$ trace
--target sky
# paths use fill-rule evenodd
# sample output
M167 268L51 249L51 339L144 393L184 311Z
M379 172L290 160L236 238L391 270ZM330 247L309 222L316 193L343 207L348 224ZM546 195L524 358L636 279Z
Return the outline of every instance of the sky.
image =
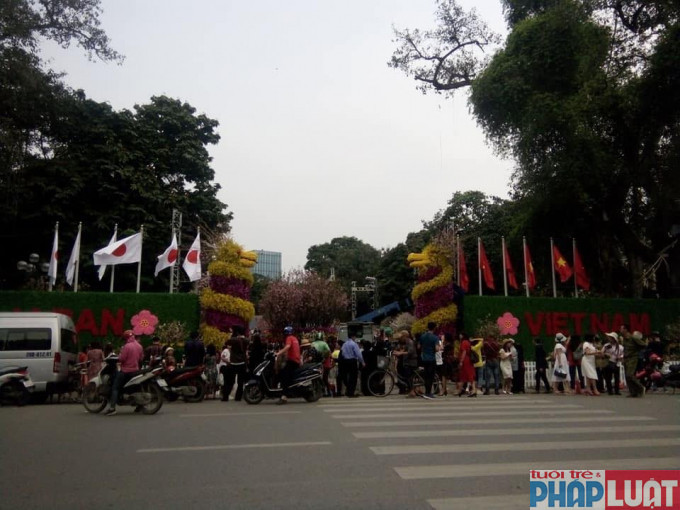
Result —
M457 191L477 190L507 199L513 162L497 157L469 112L466 91L458 91L453 98L418 92L414 79L387 65L395 48L393 27L429 29L434 26L435 0L261 0L257 2L225 0L102 0L102 27L111 39L111 46L126 57L123 65L88 60L80 48L73 46L66 50L45 43L42 53L53 69L66 73L65 82L95 100L109 103L118 110L149 102L152 96L163 94L186 102L219 123L220 144L209 147L216 181L222 187L218 196L233 214L232 236L247 249L281 251L284 271L304 266L309 247L343 236L354 236L378 249L394 247L436 214ZM496 32L505 33L500 0L458 0L467 9L473 7Z

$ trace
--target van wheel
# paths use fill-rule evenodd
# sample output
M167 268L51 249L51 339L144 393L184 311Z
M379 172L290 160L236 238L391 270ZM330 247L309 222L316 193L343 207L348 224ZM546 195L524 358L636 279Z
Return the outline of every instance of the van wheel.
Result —
M90 383L83 389L82 402L87 411L95 414L101 412L107 404L107 400L98 392L98 389L95 383Z

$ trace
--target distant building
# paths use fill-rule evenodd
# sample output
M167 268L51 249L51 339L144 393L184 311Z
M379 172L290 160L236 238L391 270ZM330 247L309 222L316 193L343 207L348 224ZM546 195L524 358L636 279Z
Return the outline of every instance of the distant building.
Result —
M282 253L262 250L254 250L258 257L257 264L253 266L252 271L254 274L258 274L274 280L280 279L282 274Z

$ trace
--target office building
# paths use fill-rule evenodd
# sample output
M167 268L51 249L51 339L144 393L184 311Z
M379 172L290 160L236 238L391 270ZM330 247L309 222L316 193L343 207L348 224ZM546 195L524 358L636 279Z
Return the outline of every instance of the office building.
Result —
M280 252L267 251L263 250L254 250L258 257L256 265L252 268L253 274L258 274L274 280L280 279L282 274L282 253Z

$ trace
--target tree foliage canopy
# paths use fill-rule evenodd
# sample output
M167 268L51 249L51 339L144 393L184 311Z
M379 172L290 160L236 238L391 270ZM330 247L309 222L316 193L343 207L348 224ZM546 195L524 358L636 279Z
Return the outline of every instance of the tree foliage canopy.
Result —
M274 331L281 332L285 326L290 325L300 329L324 327L330 327L335 320L343 318L347 314L348 301L346 293L337 284L312 271L294 270L284 275L280 280L270 283L260 301L259 308L261 312Z
M511 31L505 43L471 81L471 110L498 151L515 159L517 166L513 177L514 231L526 231L529 237L559 235L578 238L587 266L600 268L595 273L604 292L641 295L644 283L643 272L669 243L668 235L680 214L680 179L676 176L680 149L680 102L678 98L680 41L679 6L675 1L604 0L502 0ZM452 3L448 4L451 20L437 14L442 31L467 19ZM448 56L450 48L433 35L421 43L431 47L430 55ZM669 272L659 271L652 282L663 293L680 282L671 282ZM403 66L412 72L435 61L413 53ZM395 56L404 53L398 47Z
M189 104L163 96L152 97L148 103L135 106L134 110L115 111L110 105L89 100L84 92L71 90L62 83L60 75L46 68L38 53L39 38L50 38L65 48L74 43L82 47L91 58L120 61L120 55L110 48L108 38L100 26L100 0L10 0L0 3L0 231L4 244L13 248L0 254L0 286L12 288L20 285L20 274L14 269L18 260L33 252L49 259L55 221L60 221L60 253L69 253L79 222L83 223L80 281L90 287L99 287L92 265L91 253L108 242L116 223L122 228L118 235L129 234L145 224L143 264L151 269L169 242L172 210L176 209L183 213L186 240L194 238L198 225L208 225L213 232L228 232L231 216L216 196L221 186L212 182L215 177L207 147L218 142L217 121L199 113ZM167 272L154 281L146 270L144 288L167 288ZM120 271L120 280L134 279L132 272ZM61 276L67 258L62 256Z

